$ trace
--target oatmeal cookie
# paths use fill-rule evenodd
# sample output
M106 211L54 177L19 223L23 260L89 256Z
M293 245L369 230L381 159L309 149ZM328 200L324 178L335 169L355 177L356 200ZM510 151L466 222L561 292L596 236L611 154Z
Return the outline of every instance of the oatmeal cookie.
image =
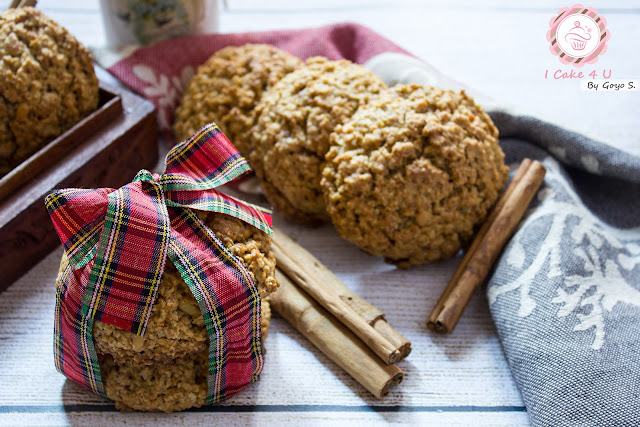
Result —
M196 74L191 80L182 96L182 100L176 111L174 131L177 142L187 139L206 123L215 122L229 139L246 158L251 150L248 134L249 130L254 123L254 108L265 92L284 76L292 71L302 63L298 58L272 46L264 44L247 44L242 46L229 46L218 51L199 67Z
M252 131L253 150L249 160L261 183L262 188L275 208L287 218L306 223L316 223L328 219L324 204L320 182L324 157L329 148L329 136L334 129L352 116L358 108L380 93L388 89L381 79L363 67L345 60L333 61L318 57L307 60L304 66L287 75L268 92L256 109L258 117Z
M94 72L91 55L67 30L34 8L10 9L0 14L0 176L4 175L56 137L64 132L96 108L98 104L98 81Z
M195 298L171 261L167 260L166 266L144 337L128 332L109 324L95 322L93 330L96 352L111 355L116 363L134 366L168 362L176 358L195 353L207 348L209 340L200 309ZM270 249L270 236L231 216L216 213L198 212L198 216L205 222L223 243L229 249L242 261L257 285L261 298L265 298L279 286L275 278L275 258Z
M100 355L100 368L105 390L108 397L116 402L116 407L124 412L133 410L170 412L183 410L193 407L199 407L206 404L208 363L208 349L179 358L170 363L139 366L133 366L125 364L116 364L110 355ZM267 300L261 300L261 329L264 343L271 317L270 307Z
M99 355L100 370L105 392L108 398L115 401L116 408L122 411L129 411L138 410L142 411L165 412L179 411L194 407L200 407L206 403L207 389L208 357L208 350L205 350L176 359L172 363L138 366L115 363L112 357L108 355Z
M483 221L502 190L509 172L504 163L504 155L498 143L498 132L488 115L463 92L457 93L446 90L410 85L395 87L393 91L362 108L348 121L337 127L331 137L331 148L327 154L322 183L327 210L334 225L341 235L369 253L385 257L386 261L405 267L451 257L472 238L475 228Z
M111 355L117 364L127 364L133 366L157 363L167 363L176 358L202 351L208 347L209 339L200 309L195 298L171 261L167 259L166 265L155 303L144 336L139 336L102 322L95 322L93 330L94 341L97 353Z

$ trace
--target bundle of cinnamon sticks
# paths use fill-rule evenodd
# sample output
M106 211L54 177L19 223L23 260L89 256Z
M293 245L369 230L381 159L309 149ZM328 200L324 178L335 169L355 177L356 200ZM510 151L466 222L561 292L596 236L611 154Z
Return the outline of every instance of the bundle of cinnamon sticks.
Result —
M334 362L347 372L377 398L385 397L392 386L399 384L404 376L403 371L394 364L408 355L411 350L411 343L387 323L384 313L357 295L315 257L279 230L274 230L272 249L277 259L277 276L281 288L271 296L272 308Z

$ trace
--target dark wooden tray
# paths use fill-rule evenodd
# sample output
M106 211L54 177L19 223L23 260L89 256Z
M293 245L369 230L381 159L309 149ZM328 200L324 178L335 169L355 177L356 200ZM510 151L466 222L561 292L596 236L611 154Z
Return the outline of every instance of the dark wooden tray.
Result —
M100 101L98 109L86 117L64 133L49 143L14 169L0 180L0 202L31 180L36 178L42 171L55 165L63 155L97 132L107 124L122 114L122 100L119 94L111 92L101 83L99 94Z
M83 188L108 187L117 188L131 181L137 172L144 168L151 169L156 165L158 158L157 131L154 107L150 102L126 90L101 83L100 92L101 99L99 108L0 180L0 292L31 268L60 243L44 204L44 197L54 188L78 187Z

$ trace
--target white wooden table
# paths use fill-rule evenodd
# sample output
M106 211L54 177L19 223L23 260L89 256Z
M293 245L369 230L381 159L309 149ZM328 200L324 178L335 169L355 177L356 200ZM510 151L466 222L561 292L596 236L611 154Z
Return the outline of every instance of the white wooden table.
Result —
M148 424L191 425L221 423L229 425L270 424L285 425L342 423L367 425L397 423L441 425L528 425L528 416L507 365L482 292L475 297L452 336L433 335L426 329L426 318L460 259L455 259L401 272L343 242L329 225L315 230L275 221L311 251L359 293L386 312L390 322L413 342L413 353L399 365L406 372L406 380L383 401L377 401L281 319L274 318L267 343L266 366L260 382L231 399L227 405L176 414L120 414L108 402L71 383L54 370L52 345L54 285L61 249L54 251L0 296L0 425L79 425ZM517 4L503 0L476 2L385 1L343 0L283 1L229 0L229 8L221 13L221 32L235 32L315 26L342 21L353 21L366 25L432 64L446 75L519 110L561 123L640 156L640 92L589 93L579 90L579 82L544 80L545 70L568 69L549 53L545 35L549 19L561 8L574 3L526 0ZM615 78L640 79L640 60L637 54L640 10L632 1L593 3L606 18L613 35L607 53L598 60L597 69L611 69ZM99 46L105 41L97 1L40 0L39 8L61 23L87 45Z

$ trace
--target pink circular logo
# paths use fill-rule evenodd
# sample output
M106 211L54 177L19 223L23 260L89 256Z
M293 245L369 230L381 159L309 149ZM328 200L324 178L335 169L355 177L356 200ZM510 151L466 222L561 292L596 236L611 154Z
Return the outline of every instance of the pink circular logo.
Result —
M610 38L610 32L606 27L606 19L598 14L597 10L591 7L587 8L577 4L569 8L563 8L549 21L550 29L547 33L547 40L551 43L550 49L553 54L558 56L561 62L565 64L572 64L577 67L596 62L599 56L606 52L606 43Z

